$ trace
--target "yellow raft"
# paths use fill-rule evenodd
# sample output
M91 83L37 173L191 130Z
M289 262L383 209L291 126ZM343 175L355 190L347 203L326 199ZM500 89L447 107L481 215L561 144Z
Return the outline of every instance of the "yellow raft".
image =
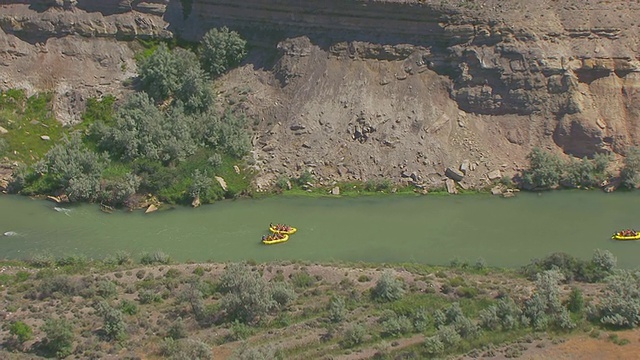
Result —
M289 240L289 236L288 234L284 234L284 236L280 239L266 240L262 240L263 244L269 245L274 244L283 243Z
M636 235L632 236L625 236L620 232L613 234L612 239L617 240L625 241L626 240L640 240L640 232L637 232Z
M297 230L296 228L292 227L290 227L290 230L286 231L277 230L276 228L271 226L269 229L272 233L277 233L286 235L290 235L294 234Z

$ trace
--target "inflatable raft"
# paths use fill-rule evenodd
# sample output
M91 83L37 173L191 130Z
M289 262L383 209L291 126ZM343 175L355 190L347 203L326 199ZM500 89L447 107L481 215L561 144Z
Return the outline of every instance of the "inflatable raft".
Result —
M620 232L613 234L612 239L617 240L623 240L621 241L630 240L640 240L640 233L636 233L635 235L629 236L625 236Z
M269 230L273 233L277 233L287 235L291 235L295 233L296 233L297 229L293 227L289 227L289 230L287 231L277 230L275 227L271 226L270 226Z
M269 245L283 243L289 240L289 236L288 234L284 234L284 235L282 238L278 239L273 239L271 240L267 239L262 241L263 244Z

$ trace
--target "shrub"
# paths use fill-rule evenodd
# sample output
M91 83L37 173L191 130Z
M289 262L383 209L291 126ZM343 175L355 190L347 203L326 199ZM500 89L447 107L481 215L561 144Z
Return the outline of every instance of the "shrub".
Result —
M602 323L613 327L622 328L632 328L637 327L640 322L640 281L637 275L627 271L621 271L608 279L608 285L604 295L599 303L593 312L592 317L596 320Z
M451 347L455 347L461 341L461 337L453 326L443 326L438 328L437 334L438 338L443 345L448 348Z
M116 263L119 265L124 265L129 264L132 262L131 255L128 253L124 251L117 251L115 255Z
M596 163L584 157L582 160L572 159L566 164L566 168L562 178L562 185L569 187L594 187L599 186L604 179L604 174L598 174L596 170Z
M157 251L152 254L146 253L147 252L142 253L140 263L144 265L162 264L166 265L172 262L170 256L161 251Z
M175 96L184 102L188 102L192 101L194 97L202 96L203 98L196 100L194 108L198 108L200 104L208 97L208 94L204 95L200 93L207 87L204 84L207 80L206 74L203 72L196 56L190 51L179 48L170 51L166 45L161 44L152 55L142 61L139 67L139 73L144 89L157 101L162 101L172 96Z
M413 325L415 330L419 332L421 332L425 331L428 325L428 314L427 310L423 307L418 307L415 311L413 315Z
M13 336L15 336L18 342L22 344L32 338L32 330L30 326L21 321L12 322L9 328L9 333Z
M314 285L315 281L315 277L314 279L308 272L304 271L302 271L291 274L290 278L293 285L297 288L308 288Z
M107 280L103 280L98 283L96 294L106 299L108 299L116 296L117 294L117 286L114 282Z
M632 147L627 150L626 156L624 160L624 165L620 173L620 177L624 186L630 189L634 189L639 186L640 180L640 147Z
M554 187L558 185L562 172L562 162L556 155L552 154L538 148L534 148L527 158L529 161L529 168L523 172L523 185L528 188L535 189L546 189Z
M435 356L439 355L443 353L445 349L445 347L441 340L439 335L435 335L426 338L424 344L425 350L427 354L431 356Z
M202 40L202 44L201 59L204 69L209 72L212 76L217 77L232 67L237 66L242 60L246 54L246 41L242 39L238 33L231 31L228 28L224 27L220 29L212 29L205 34Z
M282 282L278 282L271 285L271 295L273 299L280 307L280 308L284 308L294 301L297 297L297 295L290 285L286 284Z
M486 269L487 265L485 258L479 257L476 261L474 265L474 268L477 270L482 270Z
M390 190L392 186L392 182L388 179L373 179L371 180L367 180L365 183L364 188L366 191L373 192L386 191Z
M242 340L246 339L252 335L254 331L252 327L251 327L246 324L242 323L236 320L232 323L228 339L231 341L235 341Z
M581 312L584 307L584 297L582 296L582 292L583 291L578 288L574 287L569 295L569 299L568 301L567 308L573 313L577 313Z
M208 175L207 171L202 172L198 169L195 169L191 177L192 181L188 191L191 198L194 199L202 197L207 199L208 195L209 189L211 187L213 179Z
M169 337L175 340L179 339L186 338L189 334L186 328L186 326L182 318L178 318L173 322L169 328L167 333L168 337Z
M596 249L594 253L591 261L594 266L598 269L609 274L616 268L617 263L617 259L610 251L606 250Z
M139 310L137 304L134 302L130 300L126 299L122 299L120 302L119 307L121 311L125 314L129 315L133 315L137 314Z
M273 298L267 282L257 273L251 270L246 264L240 263L234 263L229 265L225 271L221 276L220 283L220 290L224 295L221 301L222 305L231 319L249 323L250 322L274 309L277 303Z
M165 338L162 345L161 350L163 355L172 360L194 360L211 359L212 357L211 347L201 341L192 339L181 339L175 340L171 338Z
M549 270L537 275L536 283L536 289L532 297L526 301L525 306L524 314L529 319L535 330L545 330L550 323L554 324L562 329L569 329L576 326L571 321L566 308L562 306L560 299L560 290L559 283L564 279L562 274L556 270Z
M258 347L249 347L247 343L245 342L234 352L231 358L233 360L283 360L284 358L274 346L270 344Z
M387 270L383 272L383 273L372 290L372 298L378 301L385 302L393 301L401 299L405 292L404 287L404 283L400 280L394 276L393 272Z
M329 305L329 321L336 323L342 322L345 318L346 314L346 305L343 297L335 296L330 299Z
M344 336L341 343L344 348L351 348L364 342L365 336L366 336L366 332L365 328L361 325L356 324L349 327L345 330Z
M103 301L96 304L96 310L98 314L102 317L103 321L103 329L108 339L112 340L121 341L126 338L126 325L123 319L122 312L118 309L113 308L106 302Z
M138 295L138 299L141 304L148 304L155 303L163 301L162 300L161 296L152 290L141 290Z
M382 322L382 332L384 336L397 337L412 331L413 327L410 319L402 315L398 316L394 314L394 316Z
M36 172L47 178L50 183L56 188L51 190L61 190L65 192L71 201L92 200L97 198L100 188L100 178L109 161L105 155L99 155L94 152L87 149L83 143L79 133L73 133L70 137L64 136L60 143L54 145L35 166Z
M65 275L58 275L53 277L42 282L40 288L40 298L42 299L50 297L54 297L57 293L68 296L73 296L78 295L83 286L80 282L73 279L69 276Z
M73 350L73 344L75 336L73 332L73 325L68 321L64 319L58 319L49 318L45 322L42 328L46 335L45 338L45 346L47 350L54 354L59 358L63 358L71 354Z
M114 116L115 126L107 127L101 123L97 123L92 126L92 134L99 139L99 148L109 152L116 157L124 160L131 161L141 157L151 160L157 160L167 163L184 159L195 152L197 145L192 135L194 119L183 112L181 108L174 107L169 114L163 114L153 103L147 94L143 92L138 92L128 97L122 106L121 105Z

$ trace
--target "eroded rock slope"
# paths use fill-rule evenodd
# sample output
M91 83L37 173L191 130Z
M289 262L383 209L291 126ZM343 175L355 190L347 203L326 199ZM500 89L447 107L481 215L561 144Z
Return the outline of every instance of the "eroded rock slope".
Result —
M97 1L73 1L4 1L0 15L0 70L5 86L55 90L61 99L57 106L60 120L74 121L88 93L122 92L121 81L134 74L133 52L126 42L137 37L149 38L179 36L196 41L209 27L226 25L241 32L253 46L245 65L225 76L220 87L221 95L242 98L247 112L254 118L253 158L260 175L257 186L266 188L280 176L298 176L307 169L315 173L319 181L389 179L428 186L440 186L447 167L456 168L467 163L463 184L482 185L490 177L512 174L525 164L525 156L534 145L580 157L611 151L620 154L640 136L640 71L639 50L640 1L500 1L442 0L424 1L289 0Z

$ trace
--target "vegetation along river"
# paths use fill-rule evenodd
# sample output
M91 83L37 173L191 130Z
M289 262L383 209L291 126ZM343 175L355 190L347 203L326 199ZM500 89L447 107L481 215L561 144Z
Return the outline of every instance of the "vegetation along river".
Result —
M608 249L617 257L619 267L635 268L640 254L640 241L617 242L610 239L610 235L618 228L640 228L640 192L606 194L595 191L563 191L538 194L526 193L507 199L485 195L453 196L371 196L356 198L275 197L220 202L195 209L185 207L148 214L121 211L108 214L101 212L97 205L75 205L56 210L54 203L15 196L0 196L0 233L15 232L15 236L0 236L0 258L28 258L37 254L50 254L57 256L79 254L97 258L123 250L135 255L144 252L164 251L176 260L187 261L289 260L391 262L413 262L444 265L456 258L474 263L481 256L489 266L513 267L527 264L532 258L541 257L553 252L565 252L585 259L590 258L595 248ZM292 224L300 229L287 244L264 246L259 241L270 222Z

